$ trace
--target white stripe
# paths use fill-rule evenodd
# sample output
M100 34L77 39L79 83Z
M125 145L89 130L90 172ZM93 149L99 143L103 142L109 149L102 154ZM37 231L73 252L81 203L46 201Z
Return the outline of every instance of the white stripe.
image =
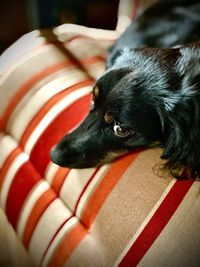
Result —
M142 232L153 216L167 195L174 185L176 181L174 178L167 187L165 191L163 193L160 198L145 219L145 220L138 229L134 235L129 242L127 246L120 256L119 257L114 265L114 267L117 267L122 260L125 256L132 246L133 244Z
M48 266L49 263L56 249L59 245L60 243L69 231L79 223L78 219L75 217L73 217L68 221L66 223L59 232L53 241L48 250L45 256L41 265L41 267L45 267Z
M8 135L1 135L0 140L0 167L1 169L5 161L10 154L18 145L14 140L14 139L10 138L12 137Z
M49 184L53 184L52 183L56 174L60 167L52 162L50 162L47 167L45 171L44 178L45 176L46 182L47 180Z
M105 174L110 167L110 165L105 165L103 166L102 166L93 178L89 185L88 186L86 190L82 196L79 203L77 207L76 216L79 218L81 218L82 213L84 209L84 208L89 200L91 195L92 195L94 191L98 186L99 184L102 180Z
M42 180L43 181L40 181L34 186L29 194L28 193L27 199L24 203L22 208L21 209L17 227L17 230L16 230L18 234L21 239L23 238L25 228L29 217L35 204L37 201L43 194L45 192L50 188L48 183L46 181Z
M25 153L26 151L29 155L30 154L36 142L42 133L54 119L54 118L66 108L68 107L78 99L86 95L90 92L91 92L91 86L87 86L73 92L67 96L65 97L58 103L54 106L52 108L43 118L34 130L30 136L25 146Z
M52 239L62 224L72 215L70 211L59 199L55 199L48 207L42 215L37 224L32 235L29 246L29 250L33 257L36 262L37 267L38 266L46 250Z
M62 62L66 61L66 56L61 52L59 48L55 47L55 45L48 46L44 46L39 49L30 52L26 57L28 57L26 60L20 59L20 62L14 62L9 70L5 72L3 76L0 79L0 83L4 89L0 91L0 98L5 100L1 103L0 110L0 115L4 111L13 96L18 90L20 88L32 77L43 71L53 65L62 63Z
M13 62L3 74L1 77L0 81L0 85L2 85L11 75L20 69L23 71L23 78L27 72L30 76L52 65L52 64L56 64L61 62L66 61L66 57L54 44L42 45L44 46L41 45L46 43L44 42L45 38L41 37L37 39L39 40L40 38L41 46L34 47L37 48L32 50L31 50L17 59L17 60ZM20 39L22 48L25 44L23 43L24 39ZM29 66L29 69L24 69L24 67L26 67ZM46 59L41 62L41 58ZM32 67L30 69L30 62L31 60L31 65Z
M14 178L16 173L22 165L23 164L29 159L28 155L24 153L22 153L17 157L16 157L14 161L11 164L11 165L8 170L7 174L5 175L4 182L2 188L2 190L0 196L0 202L4 210L5 210L6 204L7 199L9 190Z
M50 99L58 93L68 88L74 84L86 80L86 75L82 72L76 69L68 70L67 75L58 78L46 84L32 96L26 104L20 102L15 110L12 114L8 122L7 127L7 131L13 134L17 140L21 140L20 139L31 120L44 105Z
M33 84L32 83L31 89L30 87L28 91L26 91L25 95L21 96L23 97L19 99L16 106L15 106L13 111L11 112L14 113L18 113L27 103L40 89L47 84L61 77L65 77L65 76L68 71L68 69L67 68L63 69L62 68L54 72L50 73L46 76L41 79L37 83ZM54 89L55 91L55 88ZM12 117L12 114L11 115Z
M60 196L63 201L70 207L70 209L74 211L77 201L83 189L91 177L95 170L95 168L90 168L88 169L77 169L79 170L73 169L71 170L68 175L64 182L62 187L60 191Z

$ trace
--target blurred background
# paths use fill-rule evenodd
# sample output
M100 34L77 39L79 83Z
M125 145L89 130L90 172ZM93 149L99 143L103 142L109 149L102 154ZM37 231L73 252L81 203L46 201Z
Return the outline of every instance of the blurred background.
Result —
M107 29L115 29L117 20L117 13L119 0L48 0L0 0L0 54L11 44L22 35L25 33L35 29L53 27L65 23L74 23L86 26Z

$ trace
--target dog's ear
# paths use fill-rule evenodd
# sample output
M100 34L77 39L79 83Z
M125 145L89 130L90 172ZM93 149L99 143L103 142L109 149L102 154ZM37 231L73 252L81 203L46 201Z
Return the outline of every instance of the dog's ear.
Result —
M193 178L200 175L200 123L200 95L195 95L194 97L186 98L181 99L171 112L167 112L164 117L161 116L164 139L163 144L164 150L162 156L163 159L167 159L166 165L172 172L181 166L187 166Z
M179 70L179 74L182 78L182 86L185 91L185 93L188 91L194 91L194 88L199 91L200 89L200 42L197 43L193 45L192 43L190 46L180 49L180 54L181 54L178 61L177 62L177 69Z
M119 49L114 48L112 49L107 61L106 68L108 69L113 67L114 65L118 67L122 68L126 66L127 66L127 62L130 66L133 56L134 49L133 49L126 47L125 48Z
M191 109L188 108L189 113L180 111L182 113L180 117L178 113L171 114L169 119L168 124L165 130L163 146L164 146L164 150L162 156L162 158L167 160L166 167L172 171L172 173L181 166L186 166L190 172L194 179L198 175L199 177L200 171L200 144L199 137L200 133L199 126L199 106L198 108L192 115ZM198 113L198 115L194 114L195 113Z
M161 49L157 51L152 49L150 50L146 49L145 53L152 53L155 58L155 62L157 61L160 68L160 73L157 72L158 79L157 80L158 90L155 90L155 97L158 97L158 101L160 102L164 109L166 113L173 111L180 102L186 104L192 98L199 94L200 90L200 47L193 47L192 45L190 46L177 49Z
M114 64L117 58L122 54L122 50L121 49L117 49L117 50L111 52L111 53L107 61L106 68L107 69L111 68Z
M180 165L184 165L188 167L191 173L195 176L200 174L200 122L200 54L200 50L192 47L180 49L180 56L175 64L175 69L178 74L179 80L178 82L179 86L174 90L168 90L168 96L165 96L163 101L165 109L160 111L160 116L165 134L164 149L162 157L168 160L167 165L172 170L176 168Z

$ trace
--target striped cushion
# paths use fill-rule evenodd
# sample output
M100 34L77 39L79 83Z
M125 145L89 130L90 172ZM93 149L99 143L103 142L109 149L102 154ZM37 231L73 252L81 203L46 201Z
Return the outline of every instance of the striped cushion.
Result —
M199 183L191 181L175 181L167 174L157 175L153 170L155 166L160 164L161 149L138 150L100 168L77 170L58 167L50 161L49 150L62 136L76 127L88 112L91 98L90 91L95 80L103 73L107 49L117 37L116 32L98 30L72 25L64 25L52 31L42 32L36 31L23 37L2 56L1 75L0 80L1 84L0 97L2 105L0 107L1 127L0 142L0 203L15 231L33 258L37 266L82 266L143 266L200 266L200 233L199 226L200 216Z

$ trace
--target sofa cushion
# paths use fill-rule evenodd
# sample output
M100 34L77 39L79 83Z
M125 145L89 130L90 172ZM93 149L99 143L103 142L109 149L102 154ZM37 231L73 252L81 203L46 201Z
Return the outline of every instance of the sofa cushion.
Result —
M175 181L166 173L157 174L155 166L162 164L160 157L162 150L158 148L137 150L111 163L98 168L78 170L62 168L52 163L49 157L50 148L65 134L73 130L86 115L90 108L92 86L97 78L103 73L108 48L118 36L116 32L96 30L72 25L64 25L51 31L33 32L22 38L2 56L6 66L2 69L0 97L3 102L0 109L1 123L0 146L0 203L15 231L33 258L37 266L135 266L139 264L143 266L198 266L199 262L200 235L199 228L199 183L191 181ZM14 52L14 62L9 59Z

